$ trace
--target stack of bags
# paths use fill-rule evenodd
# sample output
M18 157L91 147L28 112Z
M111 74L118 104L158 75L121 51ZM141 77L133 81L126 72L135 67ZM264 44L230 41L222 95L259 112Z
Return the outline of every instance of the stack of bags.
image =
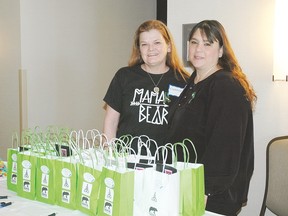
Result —
M107 140L106 135L95 129L74 131L66 128L50 127L43 132L39 128L23 131L19 139L15 133L12 137L12 148L8 149L7 156L8 166L7 185L8 189L16 192L20 196L25 198L72 209L76 209L89 215L110 215L114 216L131 215L161 215L165 216L186 215L200 216L204 214L204 168L202 164L194 163L189 163L189 153L186 147L187 143L194 145L190 140L184 140L180 143L169 144L159 147L155 141L146 136L133 137L128 135L117 139ZM183 148L184 162L177 162L176 147ZM172 153L172 163L167 164L168 151Z

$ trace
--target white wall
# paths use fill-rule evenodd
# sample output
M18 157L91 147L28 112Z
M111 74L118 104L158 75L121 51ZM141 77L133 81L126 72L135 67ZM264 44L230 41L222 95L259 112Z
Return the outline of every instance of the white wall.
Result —
M118 68L127 65L131 50L134 33L136 29L144 20L156 18L156 0L123 0L119 1L111 0L24 0L0 0L0 129L0 158L6 159L6 149L11 146L11 137L13 132L20 130L19 85L18 69L22 69L26 74L27 95L24 90L23 125L32 128L39 126L44 129L49 125L56 125L85 130L93 128L102 129L104 112L102 99L114 74Z
M182 53L182 24L191 23L195 23L205 19L216 19L223 24L230 39L232 45L240 63L254 87L258 96L258 101L254 115L255 155L255 169L250 188L248 205L242 211L240 215L245 216L252 216L259 215L263 197L265 181L265 154L266 146L270 140L276 136L288 135L288 82L272 82L273 58L272 59L273 41L273 26L274 0L224 0L218 1L204 0L200 1L182 0L168 0L168 16L167 23L174 37L179 53ZM267 216L274 215L267 210Z
M20 13L19 15L20 7L20 1L4 0L0 0L0 158L6 159L6 147L11 145L11 135L13 131L19 132L19 101L18 78L18 71L20 67Z
M47 125L57 125L86 130L91 128L102 129L104 111L103 110L103 98L109 83L118 68L127 65L132 45L133 36L136 29L144 20L156 18L156 1L128 0L115 1L111 0L36 0L21 1L21 45L22 69L27 72L28 128L39 126L44 129Z

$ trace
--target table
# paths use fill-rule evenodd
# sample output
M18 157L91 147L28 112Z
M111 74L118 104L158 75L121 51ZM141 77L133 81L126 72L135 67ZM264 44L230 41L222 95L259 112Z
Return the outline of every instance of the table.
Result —
M0 215L15 216L47 216L53 213L56 213L56 216L71 216L75 215L80 216L85 216L87 215L77 210L72 210L62 207L55 205L46 204L35 200L31 200L20 197L14 192L7 189L7 183L6 178L0 177L0 196L8 196L8 199L1 199L0 202L13 202L11 203L13 204L3 208L0 208ZM206 211L204 215L202 216L221 216L218 214Z

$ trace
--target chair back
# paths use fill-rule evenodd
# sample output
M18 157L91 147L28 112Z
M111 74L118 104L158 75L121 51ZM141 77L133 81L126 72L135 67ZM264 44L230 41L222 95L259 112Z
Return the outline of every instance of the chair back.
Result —
M261 210L260 216L264 215L266 208L267 208L272 212L278 216L288 216L288 136L280 136L282 137L277 137L273 139L268 143L266 151L266 184L264 197Z

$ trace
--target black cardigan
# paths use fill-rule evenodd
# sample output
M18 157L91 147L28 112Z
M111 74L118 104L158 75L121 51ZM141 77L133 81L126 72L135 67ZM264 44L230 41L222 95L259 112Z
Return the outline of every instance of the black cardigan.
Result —
M194 144L197 151L198 163L204 163L205 175L205 194L208 195L207 210L226 215L232 215L240 209L243 203L247 202L247 197L249 184L254 168L254 149L253 126L253 117L250 102L246 99L244 90L237 80L233 78L231 73L223 70L219 70L204 80L194 85L195 72L192 74L189 82L179 98L178 103L173 106L169 122L169 137L167 142L173 143L181 141L185 138L189 138ZM194 162L195 158L194 152L191 146L187 143L190 155L190 162ZM183 158L178 159L183 160Z

